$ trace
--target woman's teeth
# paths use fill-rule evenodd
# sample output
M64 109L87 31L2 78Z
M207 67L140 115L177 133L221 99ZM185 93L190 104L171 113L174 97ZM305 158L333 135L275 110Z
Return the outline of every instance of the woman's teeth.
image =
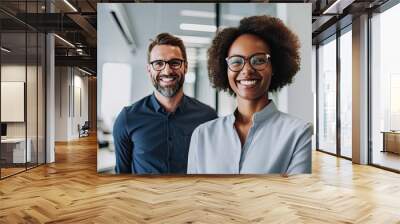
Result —
M239 80L239 82L241 85L250 86L255 85L257 82L257 80Z

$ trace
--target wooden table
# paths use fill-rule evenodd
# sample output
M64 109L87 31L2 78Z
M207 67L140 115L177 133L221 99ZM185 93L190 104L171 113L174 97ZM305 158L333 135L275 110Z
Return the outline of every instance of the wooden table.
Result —
M400 131L385 131L380 133L383 133L383 152L390 152L398 154L400 154Z

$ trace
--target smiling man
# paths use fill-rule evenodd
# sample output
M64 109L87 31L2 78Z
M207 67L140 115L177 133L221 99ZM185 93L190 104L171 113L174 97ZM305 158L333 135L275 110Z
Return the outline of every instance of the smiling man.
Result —
M156 91L130 106L124 108L118 116L114 125L113 132L116 156L116 173L155 174L173 174L186 173L189 145L192 132L198 125L216 118L217 114L212 108L183 94L183 86L188 66L185 47L181 39L167 33L160 33L150 44L148 48L147 67L148 74Z

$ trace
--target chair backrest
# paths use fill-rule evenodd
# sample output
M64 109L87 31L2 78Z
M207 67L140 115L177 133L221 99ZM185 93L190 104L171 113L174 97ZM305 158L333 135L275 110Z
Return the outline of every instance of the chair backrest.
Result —
M84 125L81 127L84 128L89 129L90 125L89 127L89 121L85 121Z

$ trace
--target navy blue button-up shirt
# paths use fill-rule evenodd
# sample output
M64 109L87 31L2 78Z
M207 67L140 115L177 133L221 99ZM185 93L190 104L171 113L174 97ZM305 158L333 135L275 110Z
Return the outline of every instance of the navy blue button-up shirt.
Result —
M116 159L116 173L123 173L150 174L186 173L187 167L189 145L193 130L199 125L210 120L217 118L216 112L210 107L194 99L184 95L181 101L175 112L171 113L166 112L157 100L153 93L130 106L124 107L118 116L113 127L113 131Z

